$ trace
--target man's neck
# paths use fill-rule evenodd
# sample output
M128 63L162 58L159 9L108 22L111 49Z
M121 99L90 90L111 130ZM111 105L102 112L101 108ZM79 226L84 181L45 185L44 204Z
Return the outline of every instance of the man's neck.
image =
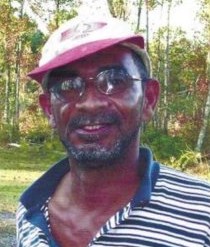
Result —
M140 180L138 169L139 169L139 150L134 153L134 148L122 162L113 166L108 165L106 168L83 170L77 166L78 165L71 160L71 169L69 173L67 173L60 183L49 203L49 207L50 223L53 235L60 245L64 247L69 246L75 246L80 247L87 246L102 226L118 211L129 203L139 186Z
M65 198L65 204L68 208L68 204L83 205L89 210L100 207L105 207L112 205L117 204L121 205L127 203L133 196L140 182L139 173L138 174L139 166L138 157L137 153L134 155L130 155L123 160L120 164L116 164L112 166L108 165L105 167L97 169L85 169L78 168L77 164L71 161L71 169L69 173L64 177L56 191L55 195L61 195L57 198Z

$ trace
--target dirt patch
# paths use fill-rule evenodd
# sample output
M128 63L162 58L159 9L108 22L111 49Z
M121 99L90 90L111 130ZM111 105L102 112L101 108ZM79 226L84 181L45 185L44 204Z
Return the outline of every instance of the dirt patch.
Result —
M0 247L14 247L16 246L16 242L15 223L15 215L14 213L6 212L0 212Z

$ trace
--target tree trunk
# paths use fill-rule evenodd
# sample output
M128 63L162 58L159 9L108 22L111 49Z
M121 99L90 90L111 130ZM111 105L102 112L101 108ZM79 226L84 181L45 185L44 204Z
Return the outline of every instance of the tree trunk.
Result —
M208 43L208 51L207 58L206 63L207 61L207 67L206 71L208 84L208 93L206 102L204 110L204 113L203 120L199 135L198 134L198 138L195 150L201 152L205 137L207 130L209 120L210 116L210 42L210 20L209 11L210 5L210 1L208 0L209 1L204 1L204 13L206 14L204 20L206 31Z
M59 26L59 18L60 4L60 0L57 0L56 3L56 30Z
M15 78L15 110L13 118L13 128L19 130L19 109L20 101L19 97L20 79L20 68L21 58L22 48L22 44L21 37L17 44L16 57L16 61Z
M141 13L143 0L139 0L138 9L137 22L136 31L138 32L140 28L140 25Z
M168 88L170 72L169 57L169 52L170 46L169 48L170 40L170 15L171 5L171 1L168 1L167 21L167 27L166 42L165 57L164 74L164 80L163 97L163 105L164 109L163 120L163 128L166 133L167 133L168 129Z
M19 131L19 111L20 101L19 96L20 92L20 73L21 63L22 45L22 38L21 35L17 41L16 54L15 71L15 103L13 121L13 131L14 133L18 133ZM23 0L21 4L20 12L19 17L21 19L23 18L23 14L24 0Z
M148 0L146 0L146 47L148 54L149 52L149 7Z
M161 33L159 29L158 35L158 39L157 54L158 59L157 64L157 72L156 76L159 81L161 81L161 69L162 61L161 56L162 52L161 47ZM161 126L162 120L161 114L159 114L158 109L157 107L157 112L156 110L155 114L153 118L154 123L154 127L157 129L161 129L162 125ZM162 18L163 6L163 1L165 0L162 0L160 6L161 4L161 13L160 18ZM159 101L159 106L160 110L162 108L161 103L163 102Z
M208 125L210 114L210 50L208 51L207 62L207 71L208 89L208 94L205 106L203 120L202 127L201 127L197 142L196 149L195 147L196 151L202 152L201 151L202 147L205 137Z
M6 76L5 93L5 100L4 113L4 117L5 123L9 124L10 122L10 100L9 102L10 94L10 86L11 76L10 65L7 65L6 72Z

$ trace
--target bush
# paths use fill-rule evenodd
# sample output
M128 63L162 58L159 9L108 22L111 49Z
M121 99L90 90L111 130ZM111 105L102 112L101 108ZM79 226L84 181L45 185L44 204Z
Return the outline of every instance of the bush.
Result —
M19 140L19 136L20 138L18 128L15 126L10 125L12 124L1 124L0 127L0 140L1 146L4 146L8 144L9 143L14 142L18 142Z
M53 137L53 131L51 127L49 125L48 121L45 116L44 117L40 109L34 112L27 110L29 111L22 112L20 119L20 131L21 139L22 139L29 143L37 144L41 144L50 139Z
M24 138L28 143L35 144L42 144L47 140L51 139L53 134L51 130L48 128L42 129L44 128L40 129L42 128L36 128L38 129L34 129L27 134Z
M194 167L199 166L204 163L202 160L202 156L200 152L197 152L192 150L188 148L181 153L180 157L177 158L171 157L171 163L170 165L175 168L180 169L183 171L184 171L190 168Z
M143 134L141 139L141 143L144 145L149 146L152 150L156 159L164 163L169 161L171 157L173 157L178 158L181 154L182 150L186 150L186 145L181 137L171 136L166 134L159 130L157 130L152 127L148 127Z

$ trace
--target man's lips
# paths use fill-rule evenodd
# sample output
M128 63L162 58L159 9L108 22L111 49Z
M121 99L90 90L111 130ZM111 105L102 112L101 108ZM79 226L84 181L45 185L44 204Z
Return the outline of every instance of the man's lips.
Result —
M69 130L72 131L78 131L95 132L108 128L112 126L117 125L119 126L120 121L117 115L112 113L110 114L105 114L99 113L101 114L93 115L81 115L74 118L70 119L69 124Z
M108 123L101 123L99 124L91 124L79 126L79 127L75 129L76 133L83 135L101 135L105 134L109 131L111 130L112 125Z
M120 124L120 118L117 113L109 112L102 112L104 113L90 114L86 114L78 115L70 119L68 126L68 133L69 137L76 138L80 138L79 139L89 143L101 141L105 138L111 137L114 133L116 131L116 127L121 125Z
M102 124L97 124L95 125L88 125L83 127L82 129L86 130L87 131L96 131L102 128L103 128L104 125Z

